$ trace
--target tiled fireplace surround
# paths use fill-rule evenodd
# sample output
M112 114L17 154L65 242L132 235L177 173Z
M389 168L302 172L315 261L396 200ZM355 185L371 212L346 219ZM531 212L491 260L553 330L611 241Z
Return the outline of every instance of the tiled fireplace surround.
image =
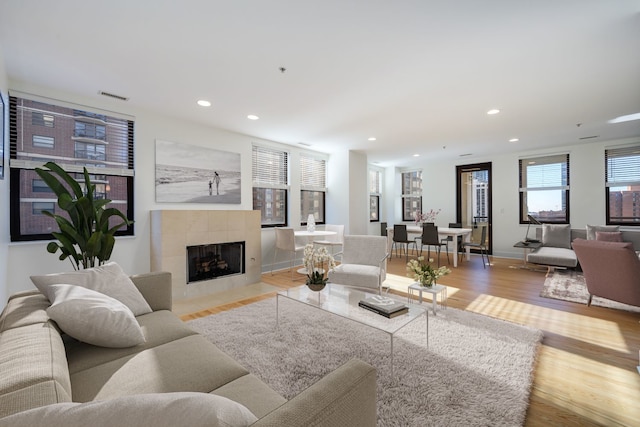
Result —
M261 274L261 231L259 211L237 210L151 210L151 271L167 271L172 272L173 298L177 300L195 297L259 282ZM245 274L225 276L210 280L187 284L186 246L245 241Z

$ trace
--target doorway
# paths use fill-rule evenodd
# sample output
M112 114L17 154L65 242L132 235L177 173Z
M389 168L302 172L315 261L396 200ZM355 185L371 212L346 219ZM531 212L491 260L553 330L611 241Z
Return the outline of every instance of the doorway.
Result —
M471 240L477 243L481 243L482 228L486 227L486 238L485 243L488 249L488 253L492 255L492 203L491 162L466 165L460 165L456 167L457 207L457 222L462 224L462 228L472 228Z

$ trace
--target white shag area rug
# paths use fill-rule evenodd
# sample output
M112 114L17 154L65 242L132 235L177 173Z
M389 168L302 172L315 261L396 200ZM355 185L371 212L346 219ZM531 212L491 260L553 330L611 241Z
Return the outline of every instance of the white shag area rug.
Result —
M556 299L574 302L587 305L589 295L584 277L582 273L572 270L558 270L552 275L546 278L540 296L548 298ZM629 305L597 296L592 297L591 305L633 312L640 313L640 307Z
M429 314L429 344L427 348L424 317L417 319L399 332L394 340L394 373L390 367L390 340L388 334L285 298L280 298L280 326L276 329L276 307L274 298L192 321L190 325L288 400L351 358L357 357L376 367L378 376L378 426L521 426L525 420L536 357L542 337L541 331L465 311L450 308Z

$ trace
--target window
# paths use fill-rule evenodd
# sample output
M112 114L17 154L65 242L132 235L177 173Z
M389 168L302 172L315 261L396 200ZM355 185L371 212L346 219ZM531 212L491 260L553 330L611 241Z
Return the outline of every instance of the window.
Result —
M55 145L55 141L53 137L40 136L38 135L33 135L32 138L32 143L33 147L38 148L48 148L52 149Z
M253 209L261 211L261 221L262 227L287 226L287 211L288 173L288 153L284 151L260 146L253 145L252 154L253 200Z
M520 181L520 223L525 224L529 222L527 215L531 215L541 222L548 223L569 223L569 193L570 189L569 180L569 154L560 154L541 157L519 159Z
M300 173L301 195L301 219L302 225L306 225L307 221L309 215L313 215L316 224L325 224L325 204L326 182L326 160L313 156L309 154L301 153L300 158Z
M36 193L39 192L54 193L52 189L47 186L45 182L41 179L34 179L32 182L32 192Z
M47 211L53 214L55 213L55 202L33 202L32 205L32 215L36 216L41 215L43 215L43 211Z
M134 137L134 122L127 116L116 117L115 112L108 115L80 111L63 103L56 104L37 102L31 95L23 96L10 95L10 123L10 229L12 241L46 240L53 239L51 232L59 229L53 219L41 214L43 210L53 212L57 209L56 197L35 172L35 168L40 167L48 161L54 161L82 184L84 166L88 170L96 187L96 197L111 199L106 208L112 207L122 211L129 219L133 219L133 193L134 163L133 159ZM91 129L91 139L84 142L77 132L79 121L91 125L87 128L83 124L82 129ZM133 235L134 229L132 225L118 230L117 235ZM62 215L66 215L65 211L57 211ZM114 217L114 224L119 221Z
M42 126L52 128L54 127L54 116L50 114L46 114L42 112L36 111L32 111L32 124L35 126Z
M372 169L369 169L369 185L370 201L369 208L370 222L380 222L380 197L382 192L381 171Z
M605 175L606 197L606 223L614 225L640 225L640 145L630 147L605 149Z
M413 221L417 212L422 212L422 176L421 171L411 171L401 173L402 185L401 191L402 197L402 221Z

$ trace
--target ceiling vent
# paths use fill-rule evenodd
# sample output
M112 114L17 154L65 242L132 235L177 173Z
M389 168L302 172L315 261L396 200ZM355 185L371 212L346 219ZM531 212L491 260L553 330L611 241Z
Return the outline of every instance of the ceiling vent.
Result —
M579 140L584 140L597 138L600 136L598 135L594 135L592 136L580 137Z
M123 101L128 101L129 99L130 98L103 91L98 91L99 95L103 95L104 96L109 97Z

